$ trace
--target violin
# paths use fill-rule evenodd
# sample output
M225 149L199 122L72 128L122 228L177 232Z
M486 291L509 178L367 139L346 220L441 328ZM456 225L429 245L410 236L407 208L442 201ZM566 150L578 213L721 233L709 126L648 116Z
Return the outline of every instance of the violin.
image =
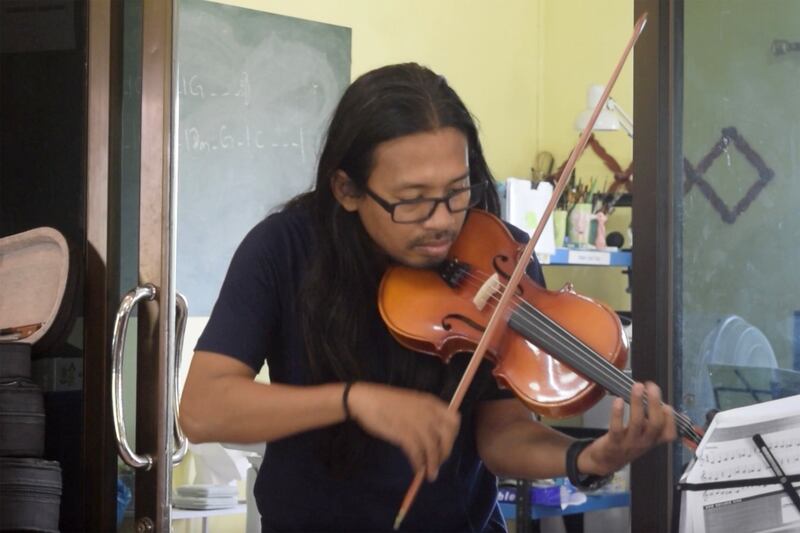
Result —
M555 418L572 416L583 412L598 402L607 391L628 401L634 381L623 370L627 361L629 344L617 314L607 305L575 292L570 285L556 291L546 290L525 274L517 285L508 307L502 311L501 325L488 341L485 358L493 363L492 373L500 385L508 389L533 412ZM423 269L394 265L385 272L379 288L378 307L384 321L397 342L410 349L437 356L447 363L456 353L475 351L516 264L531 259L523 257L524 247L514 239L503 222L486 211L472 208L446 259L437 269ZM675 413L678 434L697 445L701 438L686 415Z

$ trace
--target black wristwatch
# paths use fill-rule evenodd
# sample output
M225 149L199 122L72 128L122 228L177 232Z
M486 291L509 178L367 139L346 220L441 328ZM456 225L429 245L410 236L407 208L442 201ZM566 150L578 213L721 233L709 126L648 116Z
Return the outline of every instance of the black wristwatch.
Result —
M578 439L571 443L566 452L566 470L568 479L572 485L581 491L591 491L599 489L608 483L612 479L612 474L604 476L589 474L581 474L578 469L578 457L580 453L594 441L594 439Z

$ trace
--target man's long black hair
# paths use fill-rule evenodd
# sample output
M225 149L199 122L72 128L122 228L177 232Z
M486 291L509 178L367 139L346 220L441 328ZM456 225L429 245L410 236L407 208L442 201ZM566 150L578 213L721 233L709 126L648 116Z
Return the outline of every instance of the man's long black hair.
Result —
M297 302L300 323L304 337L312 383L359 381L377 381L381 375L393 385L412 387L444 395L451 386L445 380L441 362L430 356L414 356L397 346L384 347L369 344L376 337L377 290L386 262L365 231L357 213L345 211L333 195L331 181L337 171L342 170L362 192L374 166L375 149L381 143L407 135L451 127L460 131L466 137L471 183L489 182L480 207L499 215L499 199L481 147L474 119L462 101L443 77L413 62L379 68L362 75L346 90L331 120L320 157L314 189L290 201L286 208L305 208L311 212L314 238L314 253ZM325 447L332 445L331 464L350 466L363 450L367 438L353 423L329 431Z

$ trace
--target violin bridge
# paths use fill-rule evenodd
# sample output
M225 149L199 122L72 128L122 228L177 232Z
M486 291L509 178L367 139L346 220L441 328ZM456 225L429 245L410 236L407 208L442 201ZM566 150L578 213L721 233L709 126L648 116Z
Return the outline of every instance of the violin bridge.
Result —
M479 311L482 311L489 299L495 295L501 288L501 283L498 274L495 273L487 279L477 292L473 299L473 303Z

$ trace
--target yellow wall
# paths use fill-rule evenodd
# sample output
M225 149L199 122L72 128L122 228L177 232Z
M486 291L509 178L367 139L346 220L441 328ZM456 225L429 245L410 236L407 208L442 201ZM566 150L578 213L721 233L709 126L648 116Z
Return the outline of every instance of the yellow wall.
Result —
M544 29L541 50L543 75L537 92L541 100L538 121L540 149L553 153L557 166L565 160L576 142L579 132L573 127L579 111L586 108L586 91L590 84L606 84L615 65L631 33L634 21L633 0L544 0L541 25ZM623 131L595 133L596 138L624 169L630 163L632 155L632 141ZM628 114L632 117L633 63L631 55L625 64L611 95ZM611 182L611 173L592 152L588 150L577 166L577 178L594 176Z
M553 154L556 168L566 159L577 140L579 133L573 126L579 112L586 107L586 91L589 85L606 83L630 35L634 23L633 0L596 1L592 0L543 0L541 25L544 29L541 48L543 76L537 92L540 96L538 127L539 149ZM630 296L626 291L628 280L620 268L582 267L545 267L545 277L550 288L558 288L571 281L577 291L607 303L615 310L630 310ZM613 132L595 132L596 139L626 169L632 159L632 141L622 130ZM632 118L633 62L632 55L627 61L610 95ZM599 183L612 183L612 174L588 148L577 164L576 177L580 180L596 177ZM607 232L620 231L626 238L632 211L628 208L618 208L608 221Z
M489 164L498 179L503 180L509 176L529 177L531 163L539 142L537 138L537 112L540 71L540 0L506 0L499 2L476 0L218 0L222 3L344 26L352 28L352 79L375 67L397 62L414 61L424 64L445 76L480 122L481 137Z

